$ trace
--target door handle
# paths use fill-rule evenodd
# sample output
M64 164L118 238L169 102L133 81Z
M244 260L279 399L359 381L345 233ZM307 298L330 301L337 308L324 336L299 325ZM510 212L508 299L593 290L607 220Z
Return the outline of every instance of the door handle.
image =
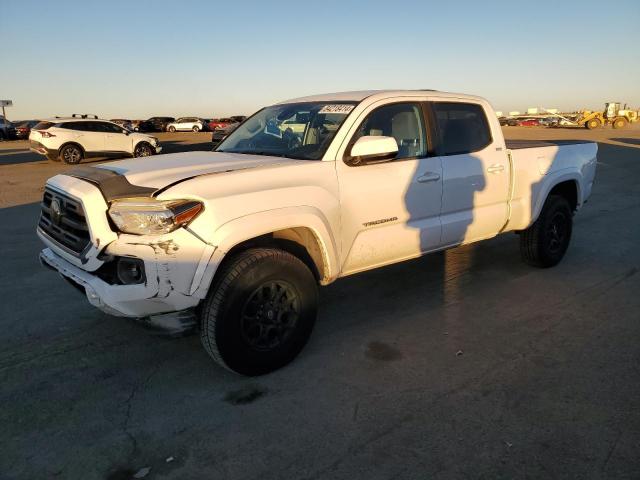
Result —
M504 170L504 166L500 164L495 164L488 167L487 170L490 173L498 173L503 171Z
M418 183L425 183L437 181L440 179L440 175L438 173L430 172L426 172L425 174L417 178Z

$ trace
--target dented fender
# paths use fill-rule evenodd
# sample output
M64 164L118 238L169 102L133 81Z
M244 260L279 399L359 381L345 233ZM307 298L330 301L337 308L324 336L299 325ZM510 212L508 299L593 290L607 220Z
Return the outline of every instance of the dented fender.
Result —
M169 234L160 236L154 235L142 235L120 234L117 239L106 247L104 253L111 256L135 257L144 261L147 281L157 284L157 291L154 296L163 298L168 296L174 290L185 295L191 295L194 278L198 269L202 270L201 262L208 263L213 248L185 229L181 228Z

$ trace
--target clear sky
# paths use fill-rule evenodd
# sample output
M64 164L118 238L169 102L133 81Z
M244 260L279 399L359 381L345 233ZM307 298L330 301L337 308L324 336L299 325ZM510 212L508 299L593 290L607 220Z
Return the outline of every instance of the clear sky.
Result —
M193 115L207 117L251 113L265 104L307 94L382 88L430 88L483 95L499 110L522 110L529 106L567 109L602 108L604 101L623 101L640 108L640 1L541 0L479 1L351 1L347 0L209 1L64 1L0 0L0 99L12 99L15 106L6 112L10 120L75 113L96 113L102 117L145 118L152 115Z

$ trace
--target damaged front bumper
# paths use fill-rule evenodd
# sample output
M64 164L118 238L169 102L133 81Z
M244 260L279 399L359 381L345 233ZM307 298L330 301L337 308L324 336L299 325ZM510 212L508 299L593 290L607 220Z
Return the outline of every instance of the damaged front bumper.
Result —
M43 265L58 272L66 279L83 289L89 302L94 306L111 315L138 318L186 310L195 307L206 295L209 286L204 283L205 272L210 268L210 260L215 251L215 247L203 243L184 230L180 232L173 232L177 238L170 241L157 239L148 242L150 237L123 235L107 246L104 252L105 256L119 256L139 259L143 262L145 275L144 282L137 284L117 284L100 277L99 271L89 272L73 264L58 254L51 248L45 248L40 254L40 260Z

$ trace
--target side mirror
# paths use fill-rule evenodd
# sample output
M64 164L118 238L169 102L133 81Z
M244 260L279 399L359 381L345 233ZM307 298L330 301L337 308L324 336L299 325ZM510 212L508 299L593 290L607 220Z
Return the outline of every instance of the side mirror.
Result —
M354 166L364 164L380 163L391 160L396 157L398 150L398 146L395 138L384 136L364 136L359 138L351 148L349 164Z

